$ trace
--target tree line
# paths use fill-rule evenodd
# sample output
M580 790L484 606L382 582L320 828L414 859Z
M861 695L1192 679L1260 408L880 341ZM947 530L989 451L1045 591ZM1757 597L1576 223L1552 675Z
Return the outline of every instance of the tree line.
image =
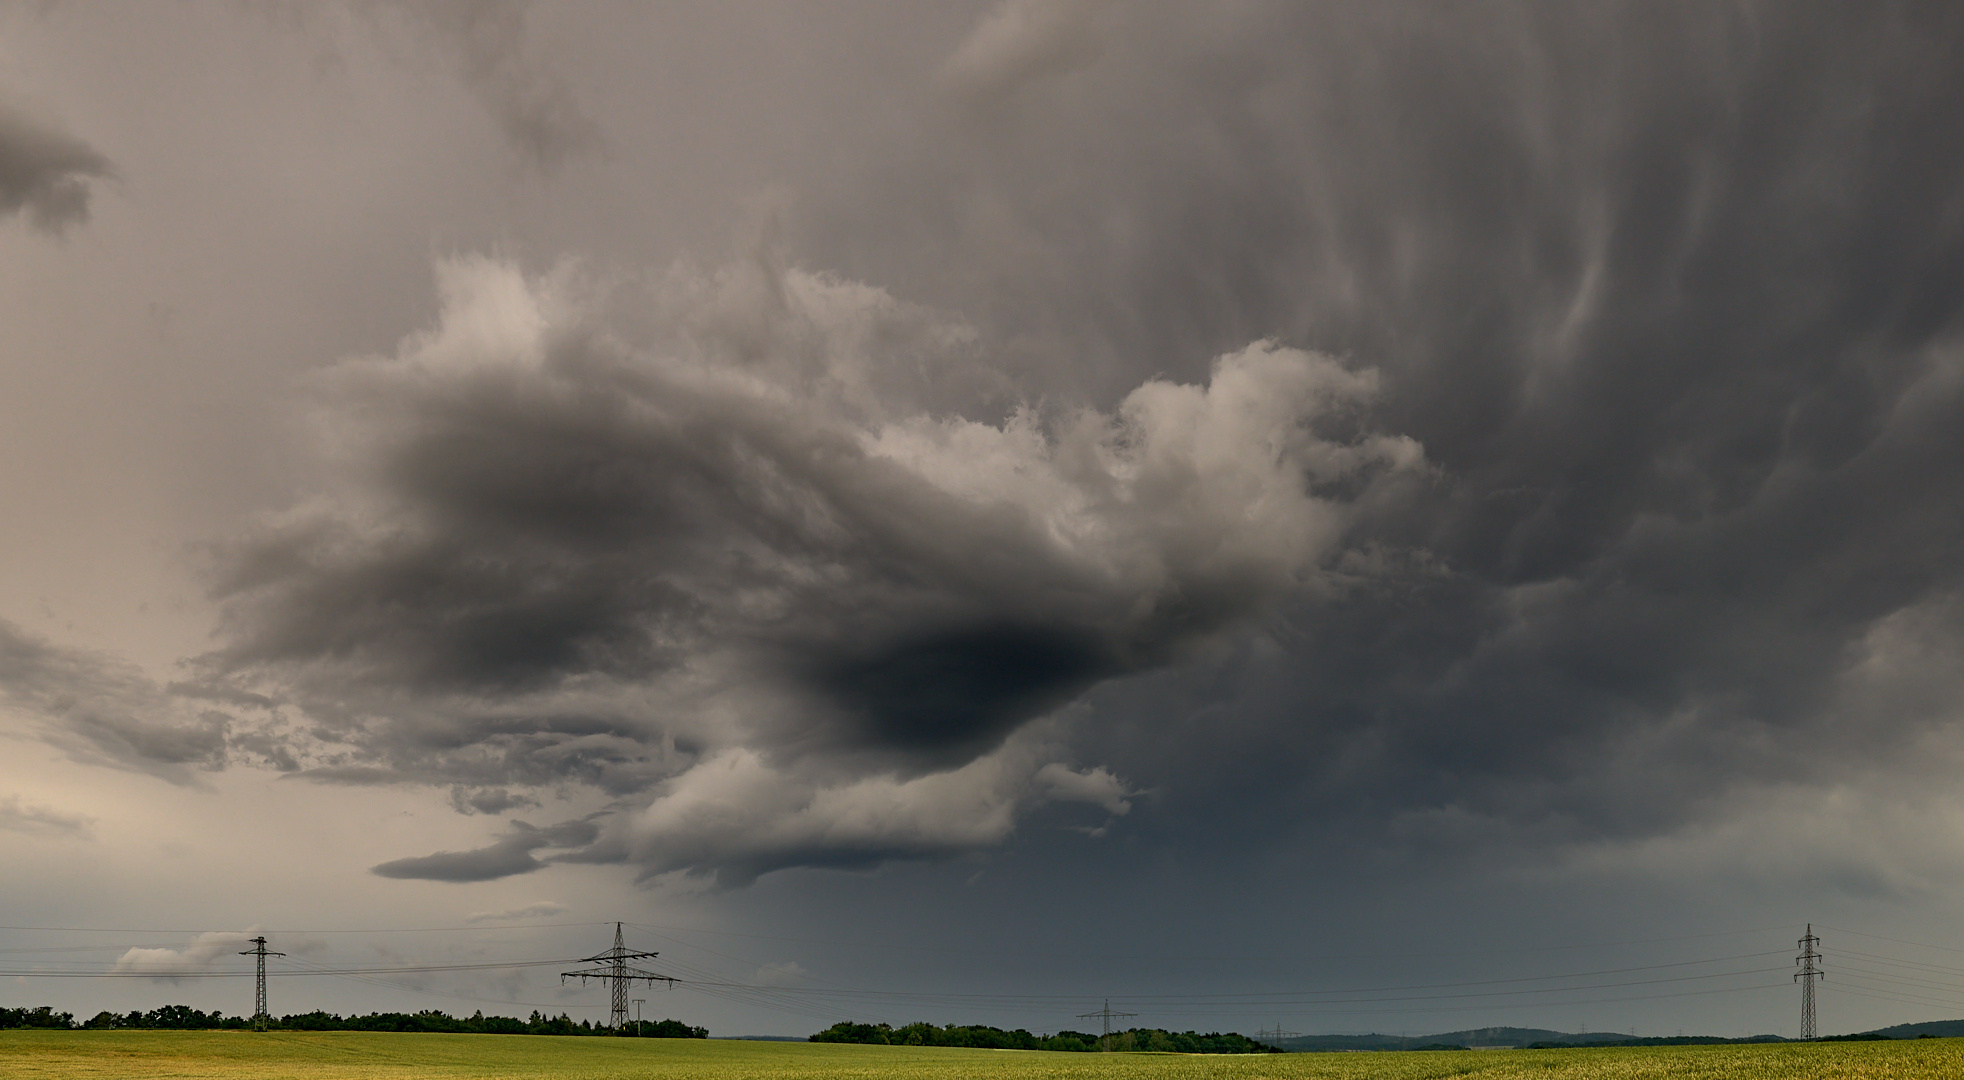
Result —
M1007 1030L984 1025L950 1025L943 1027L921 1021L896 1028L886 1024L839 1023L808 1037L811 1042L933 1046L1078 1052L1105 1051L1141 1051L1191 1053L1271 1053L1276 1049L1236 1033L1175 1032L1153 1028L1137 1028L1102 1036L1067 1030L1041 1037L1023 1029Z
M342 1016L318 1010L269 1019L270 1029L313 1031L339 1030L584 1036L591 1035L661 1038L708 1038L707 1029L670 1019L629 1023L623 1030L571 1019L564 1013L552 1018L534 1009L529 1019L484 1015L481 1010L468 1017L455 1017L438 1010ZM120 1014L104 1011L78 1025L72 1013L55 1011L49 1006L13 1008L0 1007L0 1028L227 1030L250 1029L252 1019L202 1011L183 1005L168 1005L157 1009Z

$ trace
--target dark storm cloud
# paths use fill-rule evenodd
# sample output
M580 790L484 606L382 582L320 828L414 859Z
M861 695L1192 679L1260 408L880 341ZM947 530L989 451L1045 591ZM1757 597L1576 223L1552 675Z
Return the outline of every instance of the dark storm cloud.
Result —
M1341 353L1384 373L1371 422L1420 441L1441 482L1428 496L1372 505L1349 535L1403 569L1295 609L1278 653L1198 676L1189 697L1108 688L1109 721L1084 743L1131 780L1193 797L1185 824L1211 833L1228 814L1416 829L1484 819L1529 839L1646 835L1702 819L1742 788L1849 781L1910 759L1953 731L1957 712L1925 689L1915 709L1876 708L1940 677L1934 664L1885 660L1909 641L1952 642L1964 560L1964 422L1957 313L1964 277L1964 121L1956 111L1961 16L1947 5L1275 5L1252 4L1224 12L1106 11L1071 55L1096 57L949 116L958 133L924 141L862 201L842 192L806 235L825 262L970 312L988 339L1018 342L1029 377L1094 395L1118 392L1141 368L1188 372L1193 361L1258 335Z
M1206 386L1146 381L1114 411L1021 409L994 423L930 414L918 403L976 360L964 327L866 286L762 263L603 288L562 273L534 280L495 260L461 260L442 267L443 320L392 357L351 360L322 374L327 439L344 451L339 491L272 520L221 552L217 590L228 611L228 645L201 661L208 679L300 705L314 721L317 780L451 784L461 810L516 805L524 787L578 781L660 812L664 799L723 804L728 784L775 787L774 814L807 820L768 844L746 837L739 877L799 862L876 862L893 852L948 853L1008 832L1016 808L1063 800L1118 807L1123 789L1105 773L1068 771L1012 736L1102 679L1175 661L1317 579L1349 507L1305 490L1317 478L1361 498L1417 468L1421 451L1408 441L1356 432L1339 442L1318 435L1312 422L1353 412L1376 391L1373 377L1320 356L1259 343L1219 359ZM691 830L721 832L729 814L679 816L676 836L620 831L604 851L664 869L729 869ZM465 861L524 870L524 849L504 844ZM944 832L919 835L910 817L941 817ZM949 797L962 815L910 802ZM750 833L782 823L744 813Z
M1205 9L1023 2L1001 5L955 50L903 141L806 201L785 227L800 254L849 278L757 261L608 287L472 259L446 264L443 322L389 357L344 362L322 378L339 485L238 541L221 561L226 644L205 661L213 678L305 706L330 768L454 787L460 810L573 777L622 800L581 858L630 860L647 873L714 870L734 884L775 868L939 856L1002 841L1034 806L1068 800L1122 814L1138 785L1159 792L1161 828L1257 838L1300 821L1402 844L1579 843L1659 834L1724 813L1757 788L1856 781L1895 762L1949 760L1957 678L1941 664L1964 589L1964 360L1955 311L1964 275L1960 16L1943 6L1246 4ZM521 872L540 864L517 836L454 858L466 872ZM1078 728L1038 718L1087 700Z
M88 219L91 182L112 176L110 161L87 143L0 100L0 218L23 212L37 228L57 234Z
M551 847L577 847L589 844L597 837L598 828L591 821L572 821L541 829L519 821L513 821L505 838L487 847L459 852L441 852L427 856L394 860L372 868L372 872L382 877L459 882L485 881L534 871L545 865L532 854L536 850Z

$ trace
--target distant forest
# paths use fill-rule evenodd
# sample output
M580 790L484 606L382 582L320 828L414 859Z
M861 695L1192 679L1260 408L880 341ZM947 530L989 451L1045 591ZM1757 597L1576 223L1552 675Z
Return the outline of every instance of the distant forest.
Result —
M565 1014L550 1018L535 1010L527 1020L501 1016L486 1016L480 1011L468 1017L454 1017L435 1009L410 1013L375 1013L345 1017L320 1011L268 1019L268 1028L284 1030L339 1030L552 1035L590 1035L665 1038L707 1038L707 1029L668 1019L629 1024L624 1032L571 1019ZM47 1006L31 1008L0 1008L0 1028L103 1029L169 1029L182 1030L247 1029L253 1026L251 1019L198 1010L184 1005L172 1005L145 1012L113 1013L104 1011L78 1025L71 1013L58 1012Z
M841 1022L809 1037L809 1041L820 1042L1088 1052L1101 1050L1194 1053L1271 1053L1280 1051L1239 1034L1176 1032L1147 1028L1132 1029L1102 1037L1069 1030L1041 1037L1023 1029L1007 1030L984 1025L952 1025L941 1027L921 1021L896 1028L889 1025Z

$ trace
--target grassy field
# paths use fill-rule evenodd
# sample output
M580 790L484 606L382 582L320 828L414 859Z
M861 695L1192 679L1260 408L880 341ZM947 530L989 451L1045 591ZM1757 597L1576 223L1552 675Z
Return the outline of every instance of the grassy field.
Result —
M1866 1080L1964 1077L1964 1040L1641 1048L1212 1056L1141 1054L1080 1054L822 1044L348 1032L300 1033L0 1030L0 1078L225 1078L229 1080L363 1080L387 1078L538 1078L542 1080L731 1080L756 1076L773 1080L947 1080L1056 1077L1101 1080L1222 1078L1330 1080L1468 1078L1555 1080L1596 1080L1675 1077L1756 1080Z

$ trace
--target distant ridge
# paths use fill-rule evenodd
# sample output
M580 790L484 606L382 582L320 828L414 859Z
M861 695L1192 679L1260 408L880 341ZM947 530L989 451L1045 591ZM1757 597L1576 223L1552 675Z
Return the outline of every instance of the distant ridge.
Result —
M1964 1037L1964 1020L1947 1020L1900 1024L1874 1030L1865 1034L1901 1039L1912 1039L1926 1036L1940 1038Z
M1569 1033L1545 1029L1514 1027L1490 1027L1415 1036L1375 1034L1349 1035L1311 1035L1272 1040L1269 1044L1291 1052L1322 1052L1466 1048L1578 1047L1589 1046L1645 1046L1781 1042L1790 1041L1778 1035L1765 1034L1734 1038L1707 1035L1638 1037L1616 1032ZM1894 1025L1853 1034L1822 1037L1826 1041L1877 1039L1964 1038L1964 1020L1944 1020Z
M1291 1052L1314 1052L1416 1049L1447 1046L1510 1048L1548 1046L1667 1045L1674 1044L1766 1042L1786 1041L1775 1035L1760 1035L1737 1038L1710 1036L1639 1037L1617 1032L1568 1033L1547 1029L1515 1027L1488 1027L1414 1036L1374 1034L1354 1035L1312 1035L1286 1038L1270 1043ZM1956 1021L1959 1031L1964 1035L1964 1021ZM1919 1028L1932 1025L1904 1025Z

